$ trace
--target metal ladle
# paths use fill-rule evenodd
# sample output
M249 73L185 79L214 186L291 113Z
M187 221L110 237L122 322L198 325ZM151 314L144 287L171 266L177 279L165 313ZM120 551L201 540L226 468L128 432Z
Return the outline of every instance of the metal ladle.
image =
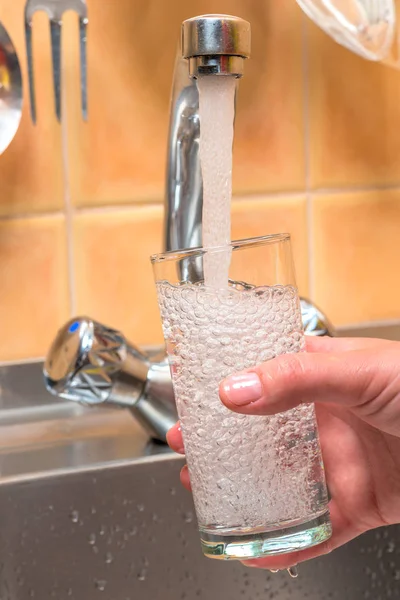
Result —
M9 35L0 21L0 155L4 152L11 142L17 131L21 120L22 110L22 79L20 65L16 51Z

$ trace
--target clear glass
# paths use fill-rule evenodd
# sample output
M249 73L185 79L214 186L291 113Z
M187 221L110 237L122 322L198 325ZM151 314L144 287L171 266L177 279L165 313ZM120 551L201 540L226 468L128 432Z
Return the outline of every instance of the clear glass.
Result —
M322 542L331 536L327 493L313 404L305 405L285 413L269 417L249 416L232 413L220 401L218 391L221 380L233 373L271 359L278 355L303 351L304 345L300 306L295 282L289 235L283 234L235 242L221 248L201 248L152 256L161 315L193 492L203 552L212 558L243 559L296 551ZM229 283L222 287L204 285L203 268L217 263L229 266Z
M310 18L329 35L342 45L365 58L374 61L383 61L398 67L398 32L396 28L396 5L399 0L296 0Z

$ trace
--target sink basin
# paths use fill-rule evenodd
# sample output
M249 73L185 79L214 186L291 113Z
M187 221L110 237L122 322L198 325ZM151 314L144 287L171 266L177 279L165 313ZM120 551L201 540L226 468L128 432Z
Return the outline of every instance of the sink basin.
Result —
M328 556L300 567L300 577L294 581L285 573L273 574L245 568L239 563L223 563L202 558L191 496L179 484L179 471L184 461L163 446L151 443L129 413L122 410L86 409L67 402L57 402L43 390L40 363L0 368L0 600L58 599L92 600L193 600L211 598L235 600L322 600L334 598L348 600L400 598L400 526L381 529L363 536ZM376 336L400 339L400 329L381 332ZM378 333L362 330L359 335Z

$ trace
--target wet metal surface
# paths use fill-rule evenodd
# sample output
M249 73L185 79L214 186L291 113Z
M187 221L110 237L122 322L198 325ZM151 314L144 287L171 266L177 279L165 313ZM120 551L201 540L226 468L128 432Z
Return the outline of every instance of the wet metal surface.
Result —
M0 369L0 600L62 599L87 600L192 600L214 598L220 600L363 600L400 599L400 526L370 532L328 556L299 567L299 577L292 580L286 572L274 574L246 568L237 563L225 563L202 558L191 496L179 485L179 470L184 462L162 446L151 443L128 411L87 410L66 402L54 403L54 399L43 390L40 363ZM398 332L386 331L376 335L393 339Z

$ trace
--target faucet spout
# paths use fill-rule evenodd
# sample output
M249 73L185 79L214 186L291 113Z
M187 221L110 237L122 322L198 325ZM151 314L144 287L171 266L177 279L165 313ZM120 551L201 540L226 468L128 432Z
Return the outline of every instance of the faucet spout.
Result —
M173 86L168 144L164 230L164 247L167 251L199 246L201 241L202 197L203 193L199 151L200 125L199 120L199 97L196 82L189 78L187 62L179 53L176 60Z
M201 246L203 190L199 149L200 131L199 108L199 95L195 79L200 75L211 75L232 76L238 78L242 76L244 60L250 56L250 24L241 18L225 15L205 15L183 21L181 49L178 53L175 65L168 146L164 232L164 248L168 251Z
M205 15L186 20L182 25L182 56L189 60L189 72L191 77L196 78L200 75L214 74L221 75L232 75L240 78L243 74L244 60L250 56L251 38L251 32L250 23L240 18L232 16L214 14L216 15Z

